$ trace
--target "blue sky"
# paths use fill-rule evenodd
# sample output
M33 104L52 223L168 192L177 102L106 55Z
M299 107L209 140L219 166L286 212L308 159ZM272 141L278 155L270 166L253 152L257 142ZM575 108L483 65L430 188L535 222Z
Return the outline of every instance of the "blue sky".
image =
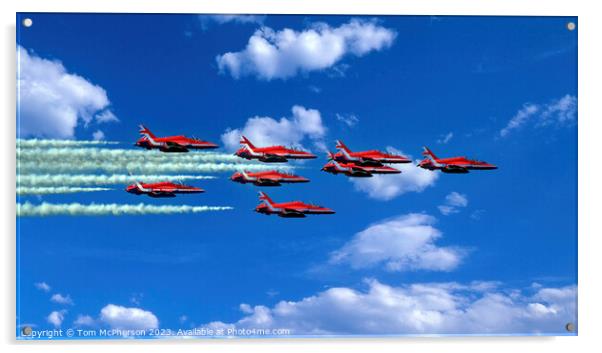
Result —
M218 179L189 181L207 190L206 194L155 200L124 193L124 184L108 186L114 190L84 193L19 196L17 202L82 203L233 206L233 210L193 214L125 216L75 216L19 217L18 222L18 324L34 324L36 328L103 327L125 328L138 323L130 317L140 309L143 327L178 328L205 327L289 327L296 334L534 333L565 334L564 323L576 320L577 246L577 33L566 28L572 17L413 17L283 16L223 17L178 15L17 14L17 24L25 17L33 18L33 27L17 29L21 62L20 137L117 141L104 149L134 149L138 123L145 123L156 135L188 134L224 145L219 152L230 153L228 133L253 135L261 142L280 142L304 147L318 153L319 160L292 164L296 173L311 178L311 183L264 189L277 201L300 199L335 209L337 214L294 220L254 214L258 187L229 182L231 172L205 173ZM354 181L320 172L326 148L334 149L334 139L341 139L352 149L398 150L417 159L424 144L441 157L467 155L498 165L499 170L444 176L405 165L402 175ZM382 311L383 293L394 293L397 319L416 310L439 317L419 324L399 323ZM450 302L441 307L428 302L423 288ZM498 321L481 322L480 316L505 316ZM260 50L261 43L271 43L269 55ZM413 311L401 304L406 299L416 303ZM371 320L387 323L387 327L369 326ZM455 326L460 318L474 326ZM72 300L49 299L57 293ZM32 88L42 85L55 94Z

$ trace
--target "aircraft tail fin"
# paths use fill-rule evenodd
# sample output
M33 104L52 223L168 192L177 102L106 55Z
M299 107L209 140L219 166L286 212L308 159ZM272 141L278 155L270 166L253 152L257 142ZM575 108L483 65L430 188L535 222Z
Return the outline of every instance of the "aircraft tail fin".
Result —
M336 143L336 148L338 149L342 149L349 153L351 152L347 146L340 140L337 140Z
M335 154L329 151L327 153L327 158L330 160L335 160Z
M273 200L265 193L260 191L259 194L259 199L268 202L269 204L273 204Z
M139 133L143 135L147 135L151 137L151 138L155 138L156 136L145 126L141 124L140 123L139 128L140 128Z
M241 136L240 143L240 144L245 145L250 148L252 149L256 147L251 143L251 141L244 136Z
M423 149L423 155L428 156L435 160L438 159L437 157L428 147L424 146Z

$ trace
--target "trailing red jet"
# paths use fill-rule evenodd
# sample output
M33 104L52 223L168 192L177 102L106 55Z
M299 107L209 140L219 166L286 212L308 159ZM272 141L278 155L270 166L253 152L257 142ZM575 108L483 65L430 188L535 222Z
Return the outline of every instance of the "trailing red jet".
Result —
M339 151L334 155L333 159L339 162L353 162L358 165L373 165L380 166L384 164L399 163L411 163L410 159L404 156L383 152L376 150L372 150L356 152L352 152L341 140L337 140L336 147Z
M445 173L465 174L469 172L469 170L488 170L497 169L497 166L483 161L473 160L463 157L439 158L429 149L427 147L423 147L424 151L423 154L427 157L418 164L419 167L430 170L440 170Z
M303 218L310 214L334 214L335 212L331 209L325 207L304 203L300 201L296 201L281 203L274 203L272 199L266 194L262 192L259 192L260 197L258 198L263 202L255 208L256 212L268 215L276 214L281 217L286 218Z
M216 144L194 138L189 138L183 135L164 137L157 137L147 128L143 125L140 125L139 133L143 136L138 139L134 145L148 149L158 149L163 152L187 152L191 149L211 149L219 147Z
M321 170L333 174L344 174L350 177L371 177L375 174L398 174L402 171L391 167L382 165L360 165L353 162L342 162L340 163L335 159L333 154L329 152L329 158L331 159Z
M231 180L237 182L244 184L248 183L252 183L257 186L281 186L282 183L296 183L309 182L309 179L295 175L281 172L274 170L269 171L253 172L243 171L234 173L231 177Z
M243 146L234 154L238 156L249 160L254 159L264 162L273 162L277 163L282 162L286 162L290 159L313 159L317 157L312 153L282 146L256 147L243 135L239 143Z
M202 193L205 191L201 188L165 181L167 182L149 183L145 183L137 182L126 187L126 192L138 195L145 194L151 197L158 198L174 197L178 194L185 194Z

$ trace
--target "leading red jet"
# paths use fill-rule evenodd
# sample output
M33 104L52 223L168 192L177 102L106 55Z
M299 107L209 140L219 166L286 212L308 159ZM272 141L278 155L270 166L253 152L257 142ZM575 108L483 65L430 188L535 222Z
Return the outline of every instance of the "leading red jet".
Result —
M356 152L351 151L341 140L336 140L336 147L339 151L334 155L333 159L339 162L353 162L359 165L371 165L380 166L384 164L399 163L411 163L410 159L404 156L383 152L376 150L372 150Z
M329 152L329 158L331 159L321 170L335 175L341 173L351 177L371 177L375 174L398 174L402 171L391 167L382 165L361 165L354 162L342 162L340 163L335 159L333 154Z
M276 163L286 162L290 159L314 159L317 157L312 153L282 146L256 147L243 135L239 143L243 146L234 154L238 156L249 160L256 159L263 162Z
M281 203L276 203L266 194L262 192L259 192L259 198L263 202L255 208L256 212L268 215L276 214L280 217L287 218L304 218L308 214L334 214L335 212L331 209L325 207L304 203L300 201L296 201Z
M427 157L418 164L419 167L430 170L440 170L445 173L462 174L468 173L471 170L490 170L497 169L497 166L483 161L473 160L463 157L439 158L429 149L427 147L423 147L424 150L423 154Z
M150 183L145 183L137 182L126 187L126 192L138 195L145 194L154 198L161 198L174 197L178 194L185 194L202 193L205 191L200 188L167 181L166 182Z
M140 125L139 133L143 136L138 139L134 145L148 149L158 149L163 152L187 152L191 149L213 149L219 147L216 144L198 139L194 138L189 138L183 135L164 137L157 137L146 127L144 125Z
M281 172L274 170L269 171L251 172L246 171L236 172L231 176L231 180L237 182L244 184L248 183L252 183L257 186L281 186L282 183L298 183L309 182L309 179L295 175Z

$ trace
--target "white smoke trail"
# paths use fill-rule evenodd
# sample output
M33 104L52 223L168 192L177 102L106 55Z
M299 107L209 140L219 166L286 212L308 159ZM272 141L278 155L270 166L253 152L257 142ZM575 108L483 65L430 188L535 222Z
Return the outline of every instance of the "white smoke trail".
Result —
M76 163L80 161L138 161L161 162L198 162L196 163L208 162L254 163L230 154L211 152L171 153L165 153L154 150L149 151L121 149L97 148L29 148L25 149L17 150L17 159L23 161L45 161L56 160L61 161L68 160Z
M16 139L17 148L24 148L47 147L66 147L83 146L106 145L114 145L119 144L119 142L111 141L100 141L72 140L46 139Z
M161 163L145 162L147 163L133 162L112 161L102 162L94 162L84 161L76 163L70 163L67 161L58 162L42 161L38 162L29 161L18 163L18 172L22 174L37 173L68 173L90 171L103 171L109 173L115 173L129 171L148 174L167 173L180 173L184 172L191 173L210 173L236 171L246 170L255 171L274 169L274 166L263 164L216 163L191 163L183 162ZM281 169L291 169L291 166L277 166Z
M43 203L38 205L27 202L22 204L17 203L17 216L55 216L59 215L80 216L98 216L111 215L115 216L126 215L167 214L198 213L202 212L231 210L234 208L227 206L197 206L181 205L177 206L165 205L161 206L149 205L141 203L136 205L126 204L92 204L86 205L78 203L62 204Z
M16 195L36 195L59 194L71 193L86 192L92 192L112 190L111 188L93 187L68 187L64 186L52 187L29 187L17 186L16 191Z
M198 180L217 179L213 176L195 175L136 175L114 174L110 175L82 174L26 174L17 176L17 182L19 186L43 187L58 186L104 185L110 185L132 183L137 181L146 182L174 181L185 180Z

